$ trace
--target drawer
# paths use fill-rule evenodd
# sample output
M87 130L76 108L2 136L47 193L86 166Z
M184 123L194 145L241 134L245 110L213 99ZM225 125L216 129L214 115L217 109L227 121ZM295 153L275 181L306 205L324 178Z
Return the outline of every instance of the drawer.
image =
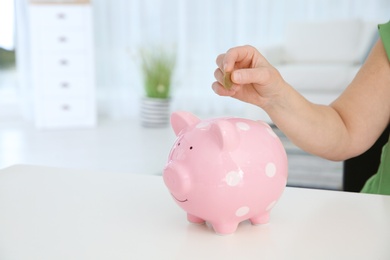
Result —
M48 99L41 104L42 108L42 112L44 113L44 117L47 122L52 122L52 123L64 121L69 120L79 120L87 117L89 109L91 106L89 103L87 98L69 99L63 98L65 99Z
M37 34L36 42L37 40L36 47L43 51L64 51L69 50L78 51L87 50L87 40L89 36L85 34L87 33L81 30L77 31L66 30L62 29L63 30L40 30Z
M44 77L42 80L43 83L41 87L41 90L44 95L48 97L60 97L67 98L84 96L87 94L87 90L91 88L90 84L91 84L90 80L86 77L74 77L70 76L56 77L52 77Z
M81 5L35 5L37 6L31 5L29 11L30 9L30 15L31 23L35 26L42 27L40 28L48 27L57 28L55 29L70 27L85 28L90 18L90 7Z
M42 74L50 76L50 72L57 75L59 74L63 75L76 74L80 75L81 74L85 74L87 71L87 64L89 64L88 60L90 60L90 57L87 61L87 55L81 52L82 53L64 53L63 55L59 54L41 54L41 63L37 63L36 66L39 66Z
M30 3L33 4L56 4L56 2L58 3L75 4L87 4L91 2L91 0L30 0Z

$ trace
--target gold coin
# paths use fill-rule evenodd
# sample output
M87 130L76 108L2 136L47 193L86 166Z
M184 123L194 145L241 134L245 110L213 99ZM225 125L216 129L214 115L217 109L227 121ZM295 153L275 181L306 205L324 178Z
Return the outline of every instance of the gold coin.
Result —
M224 88L230 90L233 84L233 82L231 80L231 72L226 72L224 75L224 85L223 83Z

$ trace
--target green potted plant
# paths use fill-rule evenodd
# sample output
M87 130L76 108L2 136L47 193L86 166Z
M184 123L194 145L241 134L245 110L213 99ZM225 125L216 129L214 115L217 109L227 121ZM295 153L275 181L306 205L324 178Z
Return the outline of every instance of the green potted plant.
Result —
M172 84L172 78L176 62L176 55L161 48L152 48L154 49L141 50L141 66L143 78L143 84L145 92L145 96L142 100L141 105L141 122L144 127L160 127L168 125L169 121Z

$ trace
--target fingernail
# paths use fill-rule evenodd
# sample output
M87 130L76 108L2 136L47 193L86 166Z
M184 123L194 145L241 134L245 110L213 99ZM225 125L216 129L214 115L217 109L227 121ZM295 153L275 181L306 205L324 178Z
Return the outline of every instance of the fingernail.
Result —
M227 63L224 63L223 66L223 71L226 72L227 67Z
M236 83L240 84L241 83L241 79L242 79L241 73L237 72L233 72L232 75L232 80Z

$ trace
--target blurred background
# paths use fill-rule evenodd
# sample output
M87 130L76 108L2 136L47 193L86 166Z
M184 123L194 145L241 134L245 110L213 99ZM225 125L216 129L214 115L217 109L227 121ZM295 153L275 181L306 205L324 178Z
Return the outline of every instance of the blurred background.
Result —
M141 48L163 48L176 54L176 65L173 76L171 98L171 110L188 110L202 117L229 115L267 120L262 111L232 99L216 96L211 89L216 57L233 46L251 44L266 54L277 46L290 46L289 28L293 24L296 31L297 24L329 23L336 29L339 21L347 32L354 31L358 36L350 36L353 45L358 45L362 41L372 43L376 33L362 33L369 23L372 32L376 31L376 24L389 21L390 2L386 0L201 0L194 1L172 0L62 0L0 0L0 168L17 163L27 163L71 167L159 174L174 138L168 126L156 129L143 128L139 123L141 99L144 95L140 53ZM323 161L304 153L285 140L286 149L299 158L290 182L295 185L336 189L341 189L341 164ZM68 89L72 82L83 89L64 94L47 87L61 75L61 89ZM62 43L69 43L69 47L56 47L59 43L49 42L53 34ZM58 121L62 114L70 111L75 121L65 118L65 123ZM61 103L61 112L55 113L57 103L66 99L67 104ZM345 22L360 25L354 29L349 30ZM329 178L310 173L324 171ZM363 61L359 56L360 62L352 61L355 70ZM321 92L314 88L309 91L321 97ZM51 57L59 57L60 65L51 61ZM312 51L322 53L321 47L313 46ZM367 54L369 50L368 44L359 53ZM343 88L338 88L334 95L340 94ZM303 70L305 75L314 74L308 70ZM308 35L302 34L303 43ZM60 24L59 20L65 20L67 24ZM335 37L331 40L337 43L339 38ZM301 34L294 34L299 41ZM62 81L65 74L69 81ZM327 166L318 166L321 161ZM344 64L342 59L337 65Z

